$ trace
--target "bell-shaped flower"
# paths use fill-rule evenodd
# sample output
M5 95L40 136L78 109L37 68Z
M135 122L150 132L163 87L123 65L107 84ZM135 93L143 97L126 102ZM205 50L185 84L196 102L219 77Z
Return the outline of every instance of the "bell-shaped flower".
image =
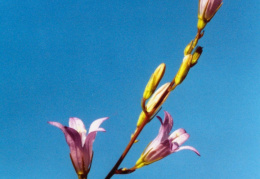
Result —
M202 30L206 25L213 17L218 10L221 6L222 4L222 0L199 0L199 5L198 16L199 20L198 21L198 29Z
M162 120L159 116L157 116L161 123L161 128L160 126L159 132L157 136L147 147L141 155L141 156L136 163L135 166L136 169L148 165L161 159L167 156L172 153L177 152L181 150L188 149L195 152L198 155L200 155L198 151L193 147L189 146L181 146L184 142L188 140L189 136L189 135L184 129L180 128L175 131L169 136L169 134L173 126L173 120L171 116L168 112L165 111L165 117L163 121Z
M57 122L48 122L48 123L61 129L65 136L67 144L69 145L70 151L70 157L76 172L77 173L79 178L86 178L88 173L90 169L91 164L93 155L92 146L96 136L97 131L105 131L105 129L99 127L102 123L105 120L109 118L102 118L95 120L90 126L88 135L84 124L81 119L73 117L69 119L69 127L63 125Z

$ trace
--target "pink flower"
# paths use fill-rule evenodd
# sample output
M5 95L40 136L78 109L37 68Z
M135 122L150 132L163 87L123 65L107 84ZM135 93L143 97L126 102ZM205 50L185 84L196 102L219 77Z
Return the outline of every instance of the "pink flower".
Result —
M148 165L161 159L167 156L172 153L177 152L181 150L188 149L193 151L198 155L200 155L198 151L193 147L189 146L180 146L189 138L189 134L183 129L181 128L174 131L169 137L169 134L173 126L173 120L169 113L165 111L165 116L164 121L158 116L157 116L161 123L161 128L160 126L159 132L157 136L147 147L144 151L141 156L136 163L135 168L140 168L146 165Z
M109 119L107 118L103 118L95 120L90 126L88 135L86 129L83 122L78 118L73 117L69 119L69 127L63 125L57 122L48 122L48 123L61 129L65 136L68 146L69 144L70 152L70 156L74 167L76 172L80 178L81 177L86 178L89 171L92 160L93 155L92 146L96 136L97 131L105 131L105 129L99 127L104 120Z
M199 29L203 29L208 22L210 21L221 6L222 4L222 0L199 0L199 4L198 19L199 17L198 27Z

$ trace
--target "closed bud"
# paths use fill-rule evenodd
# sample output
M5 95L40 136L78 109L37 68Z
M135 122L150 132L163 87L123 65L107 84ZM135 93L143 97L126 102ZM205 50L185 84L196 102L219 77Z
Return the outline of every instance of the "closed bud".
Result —
M189 71L191 63L192 57L192 56L193 55L189 54L185 56L181 65L178 72L177 73L174 80L176 86L182 83L182 82L186 77Z
M206 25L213 17L217 11L218 11L222 4L222 0L199 0L198 20L198 22L197 26L199 30L202 30Z
M201 46L198 46L195 50L192 56L191 65L189 66L194 67L192 66L196 65L197 62L199 58L202 53L203 50Z
M149 117L153 116L158 110L165 101L167 98L170 92L171 91L166 91L169 89L170 85L170 83L167 83L163 85L158 89L155 92L149 100L146 106L147 110L148 114L149 112ZM138 127L142 124L146 117L145 113L142 111L140 115L137 123L137 127ZM151 120L150 118L148 122ZM151 113L152 112L154 113Z
M185 47L184 51L184 55L185 57L188 53L189 55L192 50L192 45L193 47L192 43L193 45L193 40Z
M159 65L151 76L146 86L143 94L143 98L146 99L150 98L151 96L154 92L163 76L165 71L166 65L163 63Z

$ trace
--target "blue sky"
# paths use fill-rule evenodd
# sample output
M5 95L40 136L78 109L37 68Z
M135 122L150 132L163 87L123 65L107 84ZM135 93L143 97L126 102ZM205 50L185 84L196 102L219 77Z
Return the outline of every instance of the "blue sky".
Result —
M196 34L197 13L198 1L191 0L181 1L174 0L156 1L118 0L102 1L98 0L50 1L28 0L0 1L0 54L1 58L0 73L0 112L1 116L0 147L0 178L77 178L69 158L69 149L61 131L47 124L47 121L57 121L67 125L69 116L80 117L88 127L94 119L110 116L102 125L108 132L98 134L93 148L95 153L89 178L104 178L123 151L135 129L136 121L141 110L140 102L144 88L151 74L160 63L166 63L166 72L161 84L172 80L181 63L184 48ZM194 146L200 151L201 157L196 156L193 152L183 151L173 154L162 160L140 169L129 175L115 175L114 178L196 178L201 179L236 178L260 178L259 166L260 160L259 148L260 104L260 81L259 74L260 68L259 53L260 35L260 6L258 1L224 0L223 6L205 29L205 34L198 44L204 47L204 51L197 65L191 70L186 79L168 98L159 114L163 116L163 110L168 111L174 118L174 130L181 127L185 128L191 137L185 144ZM140 142L134 145L120 167L132 167L148 143L157 135L160 123L154 118L139 136Z

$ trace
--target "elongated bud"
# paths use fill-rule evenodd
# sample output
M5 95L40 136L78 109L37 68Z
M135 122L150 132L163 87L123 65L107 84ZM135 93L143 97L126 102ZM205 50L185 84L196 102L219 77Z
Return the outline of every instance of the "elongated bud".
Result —
M192 49L193 44L192 46L193 42L193 40L185 47L184 52L184 56L186 56L186 55L191 53Z
M201 54L202 54L203 50L201 46L198 46L195 50L192 56L191 65L189 66L194 67L192 66L196 65L197 62Z
M175 85L177 85L181 84L183 80L184 80L188 73L190 68L192 57L192 56L193 55L189 54L185 56L181 65L178 72L177 73L174 80L175 80L174 83L175 81Z
M168 92L169 86L170 88L170 83L167 83L163 85L158 89L155 92L149 100L146 106L147 110L148 114L149 112L149 117L153 116L158 110L165 101L167 98L170 92L169 90ZM144 120L146 116L144 112L142 111L140 115L137 123L137 127L141 125ZM148 122L151 120L150 118Z
M163 63L159 65L151 76L146 86L143 94L143 98L146 99L150 98L151 96L154 92L163 76L165 71L166 65Z
M198 22L197 27L199 30L202 30L206 25L213 17L219 9L223 3L222 4L222 0L199 0L198 18Z

